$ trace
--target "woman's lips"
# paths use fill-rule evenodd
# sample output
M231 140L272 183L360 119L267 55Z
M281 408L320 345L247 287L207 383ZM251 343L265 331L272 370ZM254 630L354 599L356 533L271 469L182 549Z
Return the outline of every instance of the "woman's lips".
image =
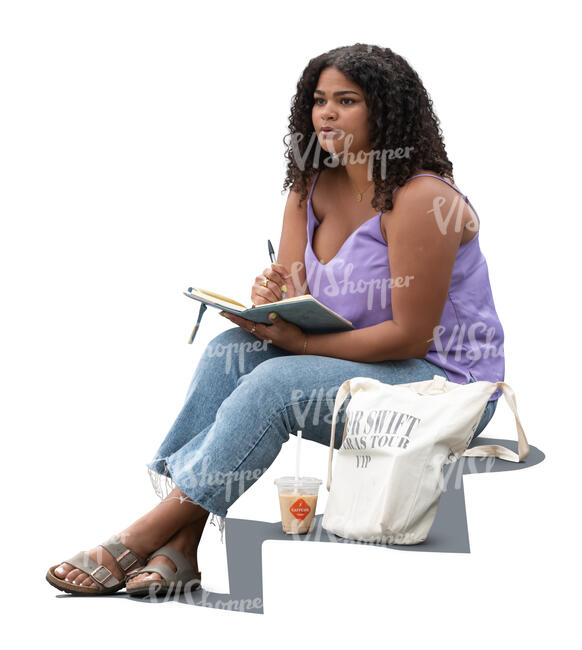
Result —
M320 134L321 133L324 137L330 137L336 135L340 133L340 131L336 130L321 130Z

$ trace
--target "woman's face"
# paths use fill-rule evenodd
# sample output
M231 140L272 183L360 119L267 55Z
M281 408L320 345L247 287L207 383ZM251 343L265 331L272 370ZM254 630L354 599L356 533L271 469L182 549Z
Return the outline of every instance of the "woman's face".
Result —
M326 68L320 74L313 97L312 120L314 128L321 146L326 152L342 154L349 151L355 155L360 151L369 152L371 147L369 140L368 110L362 89L351 81L338 70L334 68ZM339 132L325 134L322 127L328 127Z

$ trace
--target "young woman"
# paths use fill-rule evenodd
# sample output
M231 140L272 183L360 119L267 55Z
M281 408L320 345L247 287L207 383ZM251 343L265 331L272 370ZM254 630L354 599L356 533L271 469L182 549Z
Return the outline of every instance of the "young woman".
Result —
M372 377L386 383L407 383L442 376L459 384L477 380L500 381L504 379L503 330L495 309L486 264L478 242L479 221L468 200L456 187L433 105L418 75L403 58L386 48L358 44L331 50L311 60L299 80L292 105L286 155L289 164L283 189L289 188L277 261L254 280L251 296L255 306L308 292L353 323L354 331L310 335L273 313L271 326L224 314L236 325L211 340L196 369L183 407L149 467L162 502L102 545L48 569L47 581L65 591L90 595L108 594L125 586L131 594L144 594L154 586L164 591L178 582L191 588L200 584L196 553L209 513L218 518L222 534L227 508L267 470L292 432L303 431L303 436L328 446L335 395L343 381L354 376ZM499 390L491 398L474 435L478 435L492 418ZM347 401L337 419L344 422Z

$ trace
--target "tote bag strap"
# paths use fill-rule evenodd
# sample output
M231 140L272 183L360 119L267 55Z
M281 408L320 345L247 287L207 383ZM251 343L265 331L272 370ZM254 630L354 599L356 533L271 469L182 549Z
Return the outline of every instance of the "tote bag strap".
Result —
M519 462L528 457L530 450L526 437L518 415L517 410L515 395L511 387L504 382L496 382L496 384L502 391L505 398L515 417L518 440L518 454L500 445L484 445L466 449L463 456L487 457L492 456L514 462Z
M334 447L336 421L337 415L343 403L350 392L350 380L348 379L343 382L341 386L340 386L336 395L333 415L330 445L328 467L327 490L329 491L330 489L332 473L332 463ZM347 415L344 430L344 436L347 426Z

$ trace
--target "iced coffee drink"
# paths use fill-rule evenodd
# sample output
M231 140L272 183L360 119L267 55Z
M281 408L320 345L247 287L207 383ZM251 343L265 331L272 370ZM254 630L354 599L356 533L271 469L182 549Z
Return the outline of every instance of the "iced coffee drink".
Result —
M315 514L319 487L322 481L312 477L284 477L275 480L279 493L279 500L281 513L282 531L288 534L296 533L300 534L309 532Z

